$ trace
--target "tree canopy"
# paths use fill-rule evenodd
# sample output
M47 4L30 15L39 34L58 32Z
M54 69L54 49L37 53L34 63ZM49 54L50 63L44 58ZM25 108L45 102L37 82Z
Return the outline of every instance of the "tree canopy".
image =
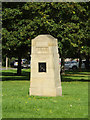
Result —
M89 40L89 19L89 4L87 3L72 3L74 2L66 3L52 2L48 3L38 2L39 3L33 2L8 2L4 2L2 5L2 16L3 20L2 31L2 43L3 53L10 57L14 56L21 57L19 56L23 57L29 50L30 52L31 40L31 39L35 37L40 34L50 34L58 39L59 46L61 55L61 57L67 58L65 57L81 57L81 55L88 56L89 56L89 45L90 47Z

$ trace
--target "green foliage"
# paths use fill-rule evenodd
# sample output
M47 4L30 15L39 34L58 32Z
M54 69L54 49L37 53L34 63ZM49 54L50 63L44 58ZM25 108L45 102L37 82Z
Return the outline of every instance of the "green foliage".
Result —
M35 2L17 3L3 3L3 28L3 36L2 34L3 39L3 43L4 47L3 48L8 55L10 55L10 54L9 51L10 51L14 52L11 55L15 55L14 54L18 56L17 54L21 54L21 56L25 55L23 54L30 50L31 39L35 37L40 34L50 34L57 38L58 39L61 55L64 57L78 57L78 53L87 55L88 53L88 51L84 50L83 49L89 47L88 43L89 41L88 34L89 36L89 7L88 3L58 3L54 2L49 3ZM23 49L27 51L25 52L23 50Z
M15 56L16 57L20 56L22 57L29 51L30 47L30 41L29 37L30 37L28 32L27 31L28 28L26 28L25 23L24 21L26 20L22 19L22 13L20 9L21 5L17 5L17 2L16 4L16 8L11 8L13 7L8 5L10 4L8 3L3 3L3 24L2 35L3 41L2 39L3 48L2 46L3 50L3 54L4 53L9 57ZM13 6L15 7L15 4L12 3ZM4 6L7 5L7 7Z

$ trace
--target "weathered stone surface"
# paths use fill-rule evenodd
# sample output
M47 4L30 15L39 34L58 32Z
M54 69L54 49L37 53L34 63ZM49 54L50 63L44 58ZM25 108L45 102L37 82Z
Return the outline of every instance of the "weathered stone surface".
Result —
M40 35L36 37L36 38L32 40L32 44L31 59L31 74L30 83L30 87L29 91L30 95L45 96L61 96L62 94L62 89L61 85L60 72L59 59L57 39L56 39L50 35Z

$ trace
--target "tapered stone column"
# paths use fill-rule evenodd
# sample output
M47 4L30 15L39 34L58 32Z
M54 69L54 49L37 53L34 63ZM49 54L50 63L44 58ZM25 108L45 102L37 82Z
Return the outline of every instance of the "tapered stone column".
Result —
M38 36L34 39L32 41L31 60L31 69L30 84L29 93L30 95L43 96L62 96L62 89L61 84L60 71L59 58L58 49L58 45L57 38L56 40L53 36L49 35L40 35Z

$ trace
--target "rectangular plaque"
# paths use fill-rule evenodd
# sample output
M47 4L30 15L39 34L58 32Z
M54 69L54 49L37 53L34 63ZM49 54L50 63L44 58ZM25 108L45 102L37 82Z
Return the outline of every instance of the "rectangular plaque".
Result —
M38 63L38 67L39 69L38 68L39 72L46 72L46 63L45 62L43 63Z

